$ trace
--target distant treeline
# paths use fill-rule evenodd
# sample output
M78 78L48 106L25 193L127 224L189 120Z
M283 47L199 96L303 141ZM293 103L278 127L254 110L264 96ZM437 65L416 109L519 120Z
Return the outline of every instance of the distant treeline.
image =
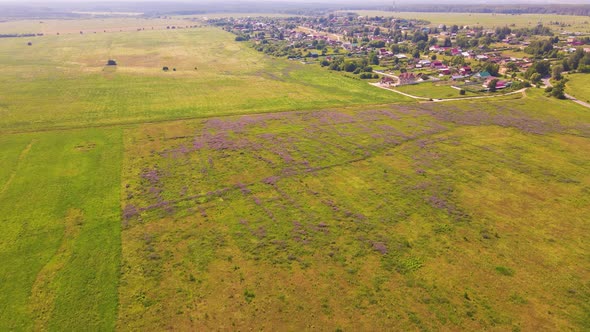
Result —
M505 5L482 5L436 4L423 5L419 4L411 5L401 5L394 8L390 6L388 7L381 7L382 10L392 10L404 12L442 12L465 13L487 13L510 14L550 14L571 15L586 16L590 15L590 5L574 5L566 4L544 5L529 5L525 4Z
M36 34L30 33L26 33L28 34L0 34L0 38L13 38L24 37L28 37L43 36L43 34L41 33Z

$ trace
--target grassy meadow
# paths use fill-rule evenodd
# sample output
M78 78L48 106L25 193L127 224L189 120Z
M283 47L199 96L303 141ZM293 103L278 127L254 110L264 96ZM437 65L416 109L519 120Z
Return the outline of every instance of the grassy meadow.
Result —
M472 97L480 95L470 91L466 91L465 95L461 95L458 89L453 88L447 83L428 82L424 83L396 87L396 90L415 96L428 98L439 99L457 98Z
M104 17L104 18L70 19L17 20L13 20L0 22L0 34L10 34L14 33L21 34L31 34L29 33L49 35L78 34L82 31L84 33L99 33L106 32L135 31L138 29L152 30L152 28L159 30L164 29L169 26L179 26L183 27L197 24L180 18L152 18L130 17Z
M416 12L406 12L374 11L363 10L355 12L363 16L378 16L395 17L409 19L421 19L429 21L434 25L443 24L450 26L455 24L459 25L480 26L487 28L491 28L507 26L514 24L515 27L534 27L539 23L552 28L559 32L562 28L558 26L548 24L551 22L561 22L570 25L562 29L565 31L577 31L586 33L590 32L590 18L583 16L548 14L520 14L516 15L508 14L482 13L438 13Z
M4 135L0 137L0 179L2 183L0 194L0 217L3 227L0 236L0 304L0 330L108 330L114 328L117 305L117 290L121 249L119 193L122 152L122 133L120 129L98 130L89 129L81 131L73 131Z
M571 95L582 101L586 102L590 102L590 75L586 74L575 74L571 75L567 75L567 79L569 80L566 84L566 93Z
M590 112L576 103L545 97L541 89L529 89L526 94L442 103L418 103L397 94L316 66L267 57L234 40L232 35L213 28L59 35L34 38L31 47L24 38L0 39L0 222L0 330L110 331L214 330L585 330L590 329L590 244L587 217L590 212ZM110 57L118 62L117 68L104 67ZM567 89L583 86L572 79Z
M126 130L122 188L123 224L123 256L118 327L122 329L239 329L244 327L302 329L398 330L581 329L590 327L587 251L589 226L585 221L590 205L590 138L588 109L533 93L526 98L403 106L358 110L333 110L242 116L142 125ZM569 114L558 119L565 105Z
M3 72L0 81L3 97L0 102L0 131L13 131L37 129L92 126L245 113L310 109L332 106L342 106L410 101L404 97L376 89L359 80L291 61L270 58L257 52L246 45L234 42L233 35L213 28L196 29L109 33L82 35L52 36L34 39L33 46L27 46L27 39L15 38L0 40L0 68ZM118 66L105 67L107 59L116 59ZM170 67L168 73L161 70L165 66Z

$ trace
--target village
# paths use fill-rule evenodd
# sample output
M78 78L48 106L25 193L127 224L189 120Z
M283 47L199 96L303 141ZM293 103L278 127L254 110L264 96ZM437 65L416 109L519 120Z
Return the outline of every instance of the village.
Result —
M432 98L443 97L465 97L492 93L499 91L509 92L532 86L542 86L544 78L552 77L556 82L561 79L563 72L590 72L590 36L581 32L569 31L559 22L552 22L551 28L540 24L525 29L507 26L489 29L479 26L432 24L428 21L380 17L359 16L348 12L336 12L324 16L314 17L215 19L207 22L237 34L236 41L249 41L256 50L273 56L284 57L307 64L318 64L331 70L346 72L351 78L371 80L371 84L384 88L397 89L410 89L403 86L427 84L433 91ZM430 96L422 93L422 98Z

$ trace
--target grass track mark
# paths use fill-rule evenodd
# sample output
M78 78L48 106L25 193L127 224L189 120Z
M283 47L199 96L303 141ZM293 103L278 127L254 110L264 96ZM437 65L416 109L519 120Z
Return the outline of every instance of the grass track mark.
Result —
M29 307L35 320L34 330L42 330L47 327L55 305L56 294L53 285L54 278L59 271L62 270L72 255L74 248L73 244L80 233L80 229L83 222L83 212L78 209L69 209L65 217L65 228L61 243L58 249L54 255L42 269L38 273L32 288L30 303Z
M31 140L31 141L23 150L19 155L17 165L0 191L0 196L8 189L16 174L18 170L18 166L27 155L31 149L33 144L36 140Z

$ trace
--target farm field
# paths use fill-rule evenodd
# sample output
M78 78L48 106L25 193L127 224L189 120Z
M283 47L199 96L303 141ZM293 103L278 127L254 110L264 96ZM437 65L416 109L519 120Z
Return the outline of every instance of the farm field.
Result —
M586 236L589 226L585 221L590 205L589 115L585 109L572 103L546 99L536 92L526 99L508 98L498 101L411 105L350 111L293 112L142 125L126 131L122 189L123 223L123 258L118 326L122 329L213 328L272 327L369 330L384 329L511 329L534 330L545 327L558 330L588 328L590 296ZM566 105L568 114L558 121L559 114Z
M571 75L567 75L567 79L569 80L566 84L566 93L571 95L582 101L590 102L590 75L586 74L573 74Z
M433 82L428 82L424 83L417 84L400 86L395 88L396 90L416 96L421 97L437 99L455 98L472 97L481 95L467 90L465 95L460 95L459 90L453 88L448 84Z
M0 39L0 222L0 330L102 331L223 330L585 330L590 329L590 223L590 110L570 101L546 97L542 89L528 89L526 93L483 100L465 100L442 103L418 102L317 66L268 57L234 40L235 36L215 28L201 27L194 29L59 35L28 39ZM425 84L418 93L460 96L456 89ZM118 61L116 67L104 66L108 58ZM582 80L572 80L574 89L585 86Z
M107 17L103 18L74 19L66 20L51 19L37 20L21 20L0 22L0 34L7 34L16 33L20 34L35 33L40 33L53 35L58 34L79 34L81 30L86 33L101 32L105 31L109 32L120 32L120 30L129 31L135 31L139 28L145 28L146 30L157 29L164 29L168 26L176 25L184 27L188 25L194 25L197 23L181 19L175 19L128 17Z
M536 14L522 14L516 15L504 14L470 13L439 13L417 12L402 12L380 11L372 11L362 10L355 12L362 16L393 16L408 19L421 19L429 21L434 25L442 24L451 25L457 24L459 25L482 26L487 28L491 28L507 26L513 24L517 27L535 27L539 22L558 31L562 28L548 23L557 21L565 23L572 26L564 27L564 31L577 31L586 33L590 32L590 21L589 17L568 15Z
M0 308L0 330L108 330L114 327L117 305L117 292L120 258L120 221L119 192L122 152L122 131L118 129L101 130L87 129L82 131L50 132L0 136L0 220L3 226L0 236Z
M411 100L373 88L364 82L292 61L267 57L243 44L234 42L231 34L212 28L198 28L190 30L170 30L58 36L34 38L32 46L27 46L27 39L15 38L0 40L0 67L3 72L0 82L3 97L0 101L0 131L14 131L49 128L78 127L211 116L231 114L308 109L363 104L379 104ZM117 67L105 67L107 59L116 59ZM170 71L162 72L163 66L168 66Z

